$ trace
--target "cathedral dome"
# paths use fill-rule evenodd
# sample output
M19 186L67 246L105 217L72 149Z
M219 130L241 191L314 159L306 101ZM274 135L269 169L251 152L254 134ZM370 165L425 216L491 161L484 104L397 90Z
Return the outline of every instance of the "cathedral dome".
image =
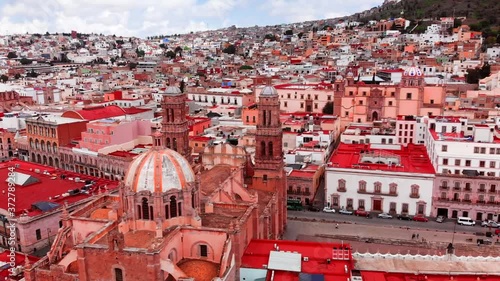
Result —
M189 163L185 158L175 151L170 149L151 149L151 150L138 156L130 165L125 178L125 185L131 187L134 192L146 191L164 193L170 190L181 190L186 188L187 184L195 181L194 173Z
M174 86L171 86L167 87L164 93L164 94L169 95L178 95L182 94L181 90L178 87Z
M418 77L423 76L423 74L419 67L415 66L411 66L404 71L403 76Z
M262 96L277 96L278 94L276 89L272 86L268 86L264 87L260 94Z

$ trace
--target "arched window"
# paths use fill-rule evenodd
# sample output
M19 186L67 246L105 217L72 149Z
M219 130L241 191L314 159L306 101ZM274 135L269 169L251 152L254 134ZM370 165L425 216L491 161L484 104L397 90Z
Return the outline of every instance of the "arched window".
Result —
M176 198L177 197L173 196L171 197L170 198L170 215L173 219L173 217L177 217L177 205Z
M178 202L178 216L182 216L182 202Z
M271 158L273 155L273 144L270 140L270 142L268 142L268 154Z
M166 138L166 146L167 148L171 148L170 138Z
M173 150L177 151L177 142L176 138L173 138Z
M265 141L261 141L261 156L265 156L266 154L266 146Z
M143 206L139 205L137 207L137 213L138 219L142 219L142 207Z
M268 121L267 125L271 125L271 118L272 114L271 116L271 111L268 111L268 116L267 121Z
M169 206L167 203L165 206L165 218L168 219L169 219Z
M195 206L195 194L194 189L191 193L191 199L192 207L194 210Z
M267 119L266 115L267 111L263 111L262 117L263 115L262 125L266 125L267 123Z
M142 210L143 214L142 219L147 220L151 219L150 218L149 213L149 207L148 200L147 198L143 198L142 201Z
M115 277L115 281L123 281L123 273L122 269L116 268L114 269Z
M151 206L149 207L150 219L153 220L154 220L154 215L153 206Z

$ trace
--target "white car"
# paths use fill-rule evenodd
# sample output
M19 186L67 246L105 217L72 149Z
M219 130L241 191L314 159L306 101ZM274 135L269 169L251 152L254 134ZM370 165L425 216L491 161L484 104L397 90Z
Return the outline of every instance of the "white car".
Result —
M328 207L324 207L323 212L328 213L335 213L336 212L335 209L331 209Z
M376 216L379 218L388 219L392 219L393 217L393 216L387 213L381 213Z
M352 215L353 213L354 212L344 209L340 209L339 212L339 214Z
M483 221L481 224L482 227L487 227L498 228L499 226L499 224L497 222L490 220L486 221Z

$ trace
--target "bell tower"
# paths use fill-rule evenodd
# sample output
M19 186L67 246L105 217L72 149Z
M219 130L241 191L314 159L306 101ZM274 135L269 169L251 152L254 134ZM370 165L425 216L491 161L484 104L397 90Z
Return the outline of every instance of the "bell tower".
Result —
M280 119L280 103L278 94L275 88L268 84L262 91L259 97L258 108L258 121L255 139L256 140L255 163L255 171L252 186L256 189L273 192L280 188L279 185L283 176L283 162L282 139L283 134Z
M175 81L172 80L169 87L165 91L162 96L162 100L161 104L162 110L162 124L161 133L163 138L162 143L165 147L169 148L179 153L191 163L191 150L189 146L189 126L186 117L186 96L179 88L175 86Z

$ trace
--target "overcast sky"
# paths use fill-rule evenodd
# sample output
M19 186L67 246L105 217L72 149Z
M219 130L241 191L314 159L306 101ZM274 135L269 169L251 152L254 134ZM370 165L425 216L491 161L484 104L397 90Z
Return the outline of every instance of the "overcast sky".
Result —
M368 9L381 4L384 0L357 0L353 1L345 0L0 0L0 34L26 33L67 32L74 30L83 33L97 33L144 37L151 35L183 33L187 32L221 28L233 25L240 27L259 25L270 25L336 17L348 15Z

